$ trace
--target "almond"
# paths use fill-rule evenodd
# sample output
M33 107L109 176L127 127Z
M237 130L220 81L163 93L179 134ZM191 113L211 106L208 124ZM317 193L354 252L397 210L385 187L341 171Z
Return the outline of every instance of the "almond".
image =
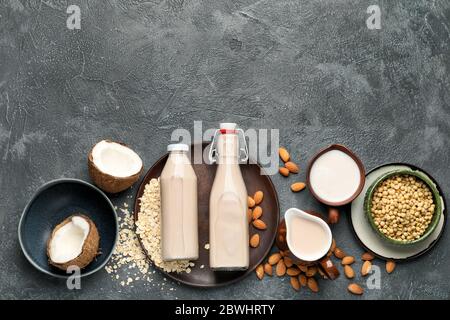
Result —
M255 205L255 201L252 197L248 196L248 206L249 208L253 208Z
M286 270L287 275L292 276L298 276L300 274L300 270L296 267L291 267Z
M298 173L299 171L299 169L297 165L293 162L290 161L285 163L285 167L288 169L290 173Z
M259 234L255 234L251 236L250 241L250 246L253 248L255 248L259 246L260 242L260 238Z
M364 276L368 275L372 267L372 263L369 261L365 261L362 266L361 269L361 275Z
M301 285L302 286L306 286L307 284L307 277L303 274L301 274L298 276L299 282Z
M256 205L260 204L263 200L264 195L262 191L258 191L254 194L253 198L255 202Z
M298 264L297 263L297 267L303 272L306 273L308 269L308 267L304 265Z
M294 290L298 291L300 288L300 284L298 278L294 276L293 275L290 279L291 286L292 286Z
M330 207L328 211L328 223L330 224L334 224L338 223L340 215L339 212L340 211L336 208L334 208Z
M291 190L294 192L298 192L302 190L306 187L306 184L302 182L296 182L291 185Z
M279 253L275 253L273 254L269 257L268 262L270 265L274 265L278 263L281 258L281 254Z
M284 260L279 260L276 266L276 275L279 277L281 277L285 275L286 271L286 267L283 261Z
M328 276L319 268L317 269L319 274L321 275L323 279L328 279Z
M352 268L350 265L345 265L344 268L344 273L346 277L350 279L354 278L355 274L354 270Z
M363 288L357 284L353 283L352 283L348 285L348 290L353 294L358 295L362 295L363 293Z
M264 276L264 268L262 264L261 264L257 266L256 270L256 274L258 278L258 279L262 280Z
M348 265L354 263L355 260L354 257L350 256L345 256L342 260L342 262L341 260L342 265Z
M291 258L287 256L286 257L285 255L283 259L286 266L287 267L289 268L293 266L293 263Z
M279 149L279 155L283 162L288 162L290 158L290 154L289 153L285 148L281 147Z
M252 214L252 219L254 220L259 219L262 215L263 212L261 207L259 206L255 206L257 207L254 207Z
M284 167L280 167L279 169L279 173L284 176L287 177L289 176L289 171L288 169Z
M336 242L334 238L333 237L332 242L330 249L331 253L332 251L333 253L336 248Z
M343 259L346 255L346 254L343 250L338 247L336 247L333 253L334 253L335 257L339 259Z
M366 252L362 254L361 259L364 261L370 261L374 259L374 255L368 252Z
M273 269L271 264L267 263L265 263L264 266L264 271L267 275L272 276L273 274Z
M252 222L252 223L254 227L260 230L264 230L268 227L267 226L264 221L260 220L261 219L257 219Z
M386 270L388 274L389 272L389 274L393 272L396 266L396 263L394 261L390 260L386 262Z
M316 279L311 277L307 279L307 284L310 289L314 292L318 292L319 290L318 284L316 280L314 280Z
M308 268L308 269L306 273L305 273L307 277L313 277L317 272L317 267L313 266L309 267Z
M251 223L252 219L252 209L248 208L247 211L248 224L249 223Z

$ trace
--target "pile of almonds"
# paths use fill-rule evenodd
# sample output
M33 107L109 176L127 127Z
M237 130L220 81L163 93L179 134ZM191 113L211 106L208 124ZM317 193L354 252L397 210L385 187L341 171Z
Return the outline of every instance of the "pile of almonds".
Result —
M273 276L273 266L275 266L275 273L278 277L289 276L291 285L295 291L299 291L301 287L306 286L315 293L319 291L318 281L314 277L318 272L318 268L314 266L309 267L302 265L297 265L293 264L292 260L287 256L287 252L280 251L280 252L272 254L264 264L260 264L256 269L256 274L259 280L263 280L264 275Z
M289 256L289 251L280 251L271 255L270 255L267 261L256 268L256 274L259 280L263 280L264 275L273 276L273 266L275 266L275 273L278 277L289 276L290 278L290 284L295 291L299 291L301 287L307 286L312 292L319 292L318 280L314 276L319 275L326 280L326 276L321 269L314 265L310 266L302 264L294 264L292 260ZM336 245L334 239L332 245L327 255L331 256Z
M248 222L252 224L255 229L263 231L263 230L267 229L267 225L261 218L263 214L263 211L260 205L264 199L264 195L262 191L256 191L253 197L248 196L248 207L247 212ZM260 235L257 233L253 233L250 237L249 243L251 248L257 248L260 243Z
M300 172L298 165L292 161L291 162L291 157L289 152L285 148L281 147L279 149L279 155L284 164L285 165L279 168L279 172L282 176L287 177L292 173L292 174L296 174ZM291 191L296 192L298 192L304 189L305 189L306 185L304 182L295 182L291 184Z
M355 276L355 272L353 268L352 269L352 264L355 263L355 258L352 256L348 256L343 250L338 247L336 247L333 252L335 257L341 260L341 264L343 267L345 276L349 279L353 279ZM363 277L368 275L372 268L372 262L375 258L374 255L368 252L366 252L361 255L362 264L360 272ZM360 285L356 283L350 283L347 288L353 294L358 295L362 295L364 291ZM390 260L386 262L386 270L389 274L393 272L396 265L394 261Z
M292 260L288 255L290 251L280 251L271 255L266 262L257 266L256 271L256 275L258 279L262 280L266 274L268 276L273 276L273 266L275 266L275 273L278 277L289 276L291 286L295 291L299 291L301 287L307 286L312 292L319 292L319 286L315 276L319 274L322 278L327 279L326 275L316 266L308 266L300 264L294 264ZM333 255L340 260L343 267L345 276L349 279L353 279L356 275L352 266L355 262L355 258L346 254L343 250L336 246L334 238L332 245L327 255L329 256ZM371 253L366 252L360 257L363 263L360 271L362 276L367 276L370 272L372 268L372 262L375 258ZM364 290L358 283L350 283L347 288L350 293L357 295L362 295ZM396 266L395 261L387 261L385 267L388 274L392 273Z

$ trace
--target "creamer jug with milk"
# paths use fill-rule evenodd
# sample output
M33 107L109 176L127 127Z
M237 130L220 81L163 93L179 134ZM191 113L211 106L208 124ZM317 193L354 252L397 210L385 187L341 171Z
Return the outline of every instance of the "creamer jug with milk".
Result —
M210 196L209 212L210 216L209 228L210 246L210 267L215 270L246 270L249 265L249 235L247 215L247 190L240 170L239 163L248 159L248 153L243 132L235 123L222 123L214 136L209 155L210 161L217 163L217 169ZM241 160L241 151L245 153Z
M181 260L187 259L192 260L197 260L199 255L198 240L198 219L197 186L197 178L187 154L189 149L187 144L172 144L168 146L169 156L160 177L161 189L161 231L162 257L164 261Z

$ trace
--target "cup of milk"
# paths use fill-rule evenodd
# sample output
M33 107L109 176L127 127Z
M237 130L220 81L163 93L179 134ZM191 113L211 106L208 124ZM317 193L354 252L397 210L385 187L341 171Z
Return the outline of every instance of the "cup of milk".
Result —
M354 200L361 192L364 186L365 180L365 169L360 159L348 148L342 145L334 144L321 150L313 156L309 164L307 171L307 184L310 191L315 198L320 202L329 206L337 207L348 204Z

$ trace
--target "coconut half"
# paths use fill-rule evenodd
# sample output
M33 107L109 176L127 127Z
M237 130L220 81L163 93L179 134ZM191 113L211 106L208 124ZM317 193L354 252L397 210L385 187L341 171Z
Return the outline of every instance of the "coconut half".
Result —
M94 145L88 156L88 164L90 177L98 187L107 192L112 193L118 193L132 186L139 178L143 170L143 163L139 155L130 148L124 144L107 140L103 140Z
M85 215L74 215L67 218L53 229L52 233L47 243L47 254L49 259L49 263L60 269L65 270L70 266L77 266L82 269L92 262L98 253L99 245L99 236L98 231L93 221Z

